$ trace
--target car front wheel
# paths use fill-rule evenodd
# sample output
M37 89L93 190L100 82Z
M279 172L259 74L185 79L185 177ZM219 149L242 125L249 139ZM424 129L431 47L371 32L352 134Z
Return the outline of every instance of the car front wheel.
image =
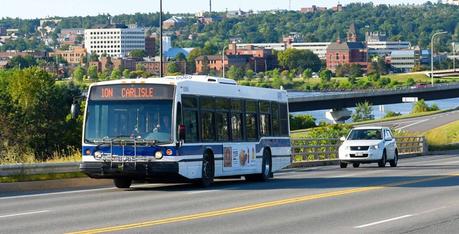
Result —
M396 150L394 155L394 159L390 161L390 166L393 167L397 167L398 161L398 151Z
M387 162L387 158L386 151L384 150L382 158L378 163L378 166L381 167L385 167L385 166Z

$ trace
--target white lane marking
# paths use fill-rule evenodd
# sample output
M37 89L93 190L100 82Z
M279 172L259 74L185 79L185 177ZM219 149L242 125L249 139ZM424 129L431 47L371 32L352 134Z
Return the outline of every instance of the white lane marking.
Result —
M5 200L21 198L43 197L54 195L55 195L74 194L87 192L100 191L114 190L117 188L101 188L97 189L93 189L81 190L70 191L60 192L44 193L36 194L22 195L16 196L0 197L0 200Z
M363 228L380 224L384 223L398 220L414 216L410 214L407 215L405 215L393 218L383 220L366 224L358 226L353 227L357 229Z
M20 213L5 215L1 215L0 218L6 218L19 216L28 215L43 213L50 212L50 210L43 210L39 211L35 211Z
M421 123L431 120L429 119L423 119L425 120L421 120L408 125L402 126L404 127L397 128L397 130L402 130L409 127L420 124Z
M197 190L199 191L195 191L187 192L187 194L199 194L213 192L220 191L222 190Z

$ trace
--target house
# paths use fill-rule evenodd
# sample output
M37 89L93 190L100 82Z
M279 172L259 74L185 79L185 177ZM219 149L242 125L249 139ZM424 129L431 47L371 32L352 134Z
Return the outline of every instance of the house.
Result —
M220 55L203 55L205 56L200 56L196 58L195 63L196 61L196 73L201 74L205 73L206 71L213 70L219 72L223 70L223 63L226 69L232 66L240 67L242 68L247 66L251 66L251 56L229 55L231 56L225 55L224 57Z
M172 17L164 21L163 22L163 28L167 30L168 29L181 25L184 23L183 17L172 16Z
M57 50L53 52L50 52L48 56L53 57L57 56L62 58L70 64L80 64L83 62L83 58L87 56L87 53L85 48L79 47L74 47L67 50Z
M243 47L239 47L236 43L231 43L228 48L225 52L226 55L231 56L250 56L249 64L250 62L250 68L256 72L266 71L274 69L277 65L277 57L273 53L272 49L267 49L263 47L258 47L251 45L247 45Z

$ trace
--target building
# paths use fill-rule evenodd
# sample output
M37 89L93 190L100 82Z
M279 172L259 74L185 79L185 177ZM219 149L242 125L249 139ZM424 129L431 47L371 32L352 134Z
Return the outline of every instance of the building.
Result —
M328 9L325 7L318 7L315 5L310 6L312 7L305 7L300 9L300 12L303 13L313 13L326 11Z
M69 28L65 29L61 29L61 33L60 31L58 38L58 42L61 44L68 45L74 45L81 44L83 40L84 36L84 29L82 28Z
M186 57L188 57L189 53L195 48L171 48L167 51L166 51L164 55L166 59L174 59L177 55L181 53L182 54Z
M156 37L154 36L147 36L145 39L145 51L147 56L150 57L154 57L156 54Z
M99 56L104 54L113 57L127 57L132 50L145 50L145 36L144 29L138 28L128 28L124 25L112 25L114 24L92 29L88 29L84 31L85 45L87 52L91 54L93 53L99 55Z
M74 47L67 50L58 50L49 53L49 57L53 57L58 56L62 58L70 64L79 64L83 63L83 58L87 56L87 53L85 48L79 47Z
M251 57L249 62L250 64L250 68L256 72L266 71L274 69L277 65L277 57L273 53L273 49L267 49L262 47L258 47L251 45L247 45L244 47L240 47L235 43L231 43L225 53L226 55L231 56L247 56Z
M287 47L301 50L309 50L311 51L318 56L321 60L325 60L326 58L327 49L331 42L306 42L302 43L293 43Z
M172 17L168 19L163 21L163 28L167 30L168 29L182 25L184 22L183 18L182 17L172 16Z
M332 11L335 12L342 12L343 11L345 7L343 7L343 5L338 3L337 5L332 8Z
M4 27L0 27L0 36L6 36L7 34L7 29Z
M337 66L346 64L351 65L356 64L361 66L363 70L367 70L368 66L368 52L366 47L364 43L358 41L358 37L356 31L355 25L352 23L347 33L347 42L342 42L338 39L335 43L331 43L327 48L326 57L327 70L328 69L335 72Z
M399 72L411 72L415 65L419 64L419 54L417 54L415 50L399 50L397 51L393 51L390 56L388 60L391 65L392 69Z
M375 57L373 56L383 57L390 56L390 55L393 51L402 50L406 50L411 48L411 43L407 41L388 41L385 33L373 32L369 32L371 33L366 33L366 40L368 51L369 57Z
M247 66L251 67L251 61L250 56L245 56L231 55L229 56L225 55L224 58L220 55L209 55L205 56L200 56L195 59L196 65L196 73L200 74L204 73L207 68L208 71L213 70L219 72L223 70L223 63L226 70L232 66L240 67L243 68Z
M446 2L444 3L454 5L459 5L459 0L446 0Z

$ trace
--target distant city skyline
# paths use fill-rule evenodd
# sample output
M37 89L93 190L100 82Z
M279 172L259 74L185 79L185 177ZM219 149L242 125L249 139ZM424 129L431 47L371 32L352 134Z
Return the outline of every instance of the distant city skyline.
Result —
M76 1L58 0L16 0L3 3L0 9L0 18L9 17L14 18L18 17L27 19L60 16L64 17L69 16L80 16L104 14L110 14L112 15L155 12L159 11L159 0L80 0ZM234 0L230 1L216 0L212 0L212 9L216 11L235 10L239 9L244 10L256 10L289 9L289 0L254 0L250 1L244 0ZM298 10L302 7L306 7L314 5L330 7L335 5L339 2L344 5L357 2L372 2L375 4L421 4L427 1L421 0L376 0L372 1L366 0L326 0L322 1L310 0L291 0L291 10ZM163 0L163 11L173 13L193 13L201 11L208 11L209 7L209 0L195 0L191 1L181 0Z

